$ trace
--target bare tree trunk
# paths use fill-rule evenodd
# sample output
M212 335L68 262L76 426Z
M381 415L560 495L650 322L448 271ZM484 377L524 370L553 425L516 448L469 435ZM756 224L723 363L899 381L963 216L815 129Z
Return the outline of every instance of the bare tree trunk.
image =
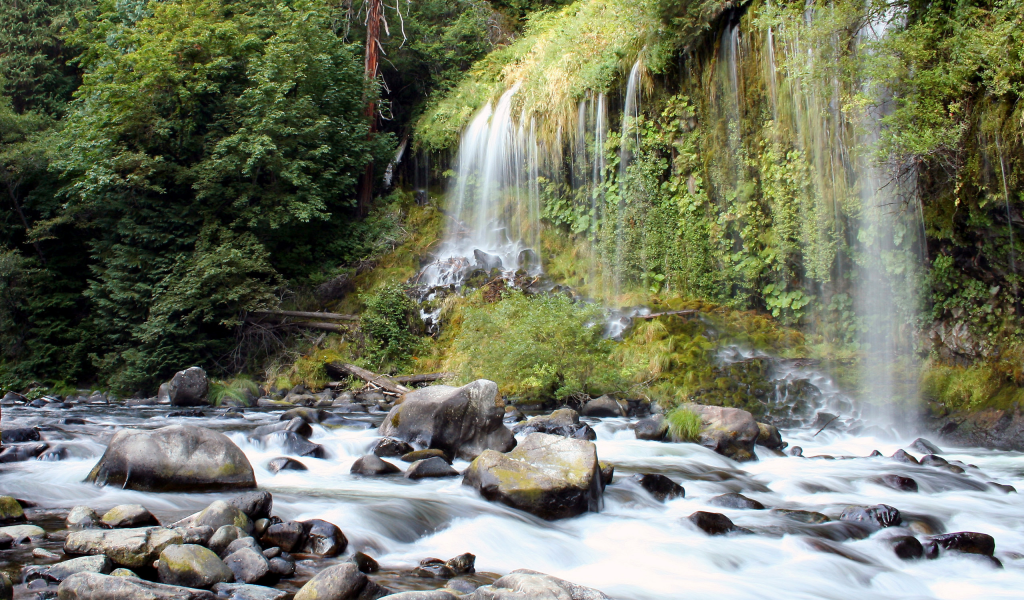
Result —
M367 82L373 81L377 78L380 44L380 26L383 9L382 0L369 0L367 19L366 50L364 72L364 76ZM363 217L368 214L373 194L374 164L371 160L365 167L360 189L359 204L359 212ZM369 122L369 138L373 136L376 131L376 105L372 94L367 100L365 114Z

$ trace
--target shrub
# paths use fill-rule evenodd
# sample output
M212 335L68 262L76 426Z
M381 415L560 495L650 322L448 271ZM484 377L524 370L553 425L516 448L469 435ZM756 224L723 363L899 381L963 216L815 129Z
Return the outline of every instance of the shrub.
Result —
M702 422L701 417L691 410L683 407L679 407L669 412L666 416L670 435L672 440L678 442L698 442L702 426Z
M421 322L416 305L406 294L402 285L390 283L371 294L364 294L361 298L365 304L365 309L360 319L360 326L366 337L362 360L366 365L379 372L391 372L405 368L422 342L416 332Z
M210 402L215 406L219 406L227 400L233 400L245 406L250 406L252 398L257 397L260 391L259 386L256 382L249 378L244 376L238 376L230 380L212 382L210 387L209 398Z

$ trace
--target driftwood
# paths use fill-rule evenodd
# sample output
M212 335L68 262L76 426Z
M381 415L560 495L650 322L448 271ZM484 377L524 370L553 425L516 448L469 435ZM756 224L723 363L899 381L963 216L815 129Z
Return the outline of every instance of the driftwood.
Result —
M391 378L383 375L379 375L351 364L339 362L332 362L327 365L328 369L338 373L354 376L394 394L402 395L412 390L402 385L401 385Z
M687 315L696 314L700 311L694 310L678 310L676 311L670 311L657 313L653 313L646 315L637 315L632 318L643 319L652 319L664 316L682 316Z
M275 317L290 317L312 319L318 319L326 321L359 321L358 315L354 315L320 312L287 311L277 310L270 310L268 311L253 311L252 314L257 315Z
M420 375L399 376L391 377L392 380L400 384L412 384L433 382L439 380L455 376L455 373L438 372L440 373L418 374Z

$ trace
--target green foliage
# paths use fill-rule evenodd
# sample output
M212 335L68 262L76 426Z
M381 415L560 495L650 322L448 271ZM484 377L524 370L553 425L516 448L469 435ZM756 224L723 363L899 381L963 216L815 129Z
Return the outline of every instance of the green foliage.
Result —
M237 376L228 380L220 381L213 381L210 386L209 399L214 406L220 406L227 402L243 406L250 406L252 402L260 393L259 385L250 378L243 376Z
M397 284L388 284L371 294L364 294L361 298L366 308L360 316L360 328L367 337L365 344L362 361L378 372L396 372L407 366L422 342L416 332L421 326L417 306L407 295L404 286Z
M483 377L497 382L503 393L523 399L560 400L582 393L593 395L625 389L635 372L630 366L612 361L610 355L614 343L602 338L602 312L599 307L573 302L565 296L528 297L516 291L505 296L497 303L464 309L458 337L454 340L453 353L446 367L457 372L464 382Z
M670 435L672 440L678 442L687 442L694 443L699 441L701 431L703 427L701 417L693 411L683 407L678 407L668 412L665 417Z

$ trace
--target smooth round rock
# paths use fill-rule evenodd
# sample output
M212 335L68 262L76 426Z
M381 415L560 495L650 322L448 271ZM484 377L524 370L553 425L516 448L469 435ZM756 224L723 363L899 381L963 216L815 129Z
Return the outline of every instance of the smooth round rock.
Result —
M374 454L370 454L358 458L353 464L350 470L352 474L371 476L387 475L401 472L400 468L393 464L383 460Z
M412 463L405 473L406 478L415 480L426 478L455 477L460 474L442 458L435 456L433 457L416 461Z
M209 549L196 545L183 545L170 545L160 553L158 572L160 581L165 584L196 588L208 588L217 583L224 582L230 582L234 576L232 572L224 562Z
M677 498L681 498L685 497L685 489L680 485L676 483L666 476L659 474L636 474L630 478L657 500L661 502Z
M150 511L141 505L135 504L129 505L120 505L113 508L103 515L101 522L105 527L112 528L131 528L148 526L153 525L160 525L155 517Z
M737 493L726 493L712 498L708 500L708 504L719 507L737 509L762 510L766 508L762 503Z
M308 469L304 464L294 459L287 457L280 457L271 460L267 465L267 469L275 473L286 470L303 471L307 471Z

